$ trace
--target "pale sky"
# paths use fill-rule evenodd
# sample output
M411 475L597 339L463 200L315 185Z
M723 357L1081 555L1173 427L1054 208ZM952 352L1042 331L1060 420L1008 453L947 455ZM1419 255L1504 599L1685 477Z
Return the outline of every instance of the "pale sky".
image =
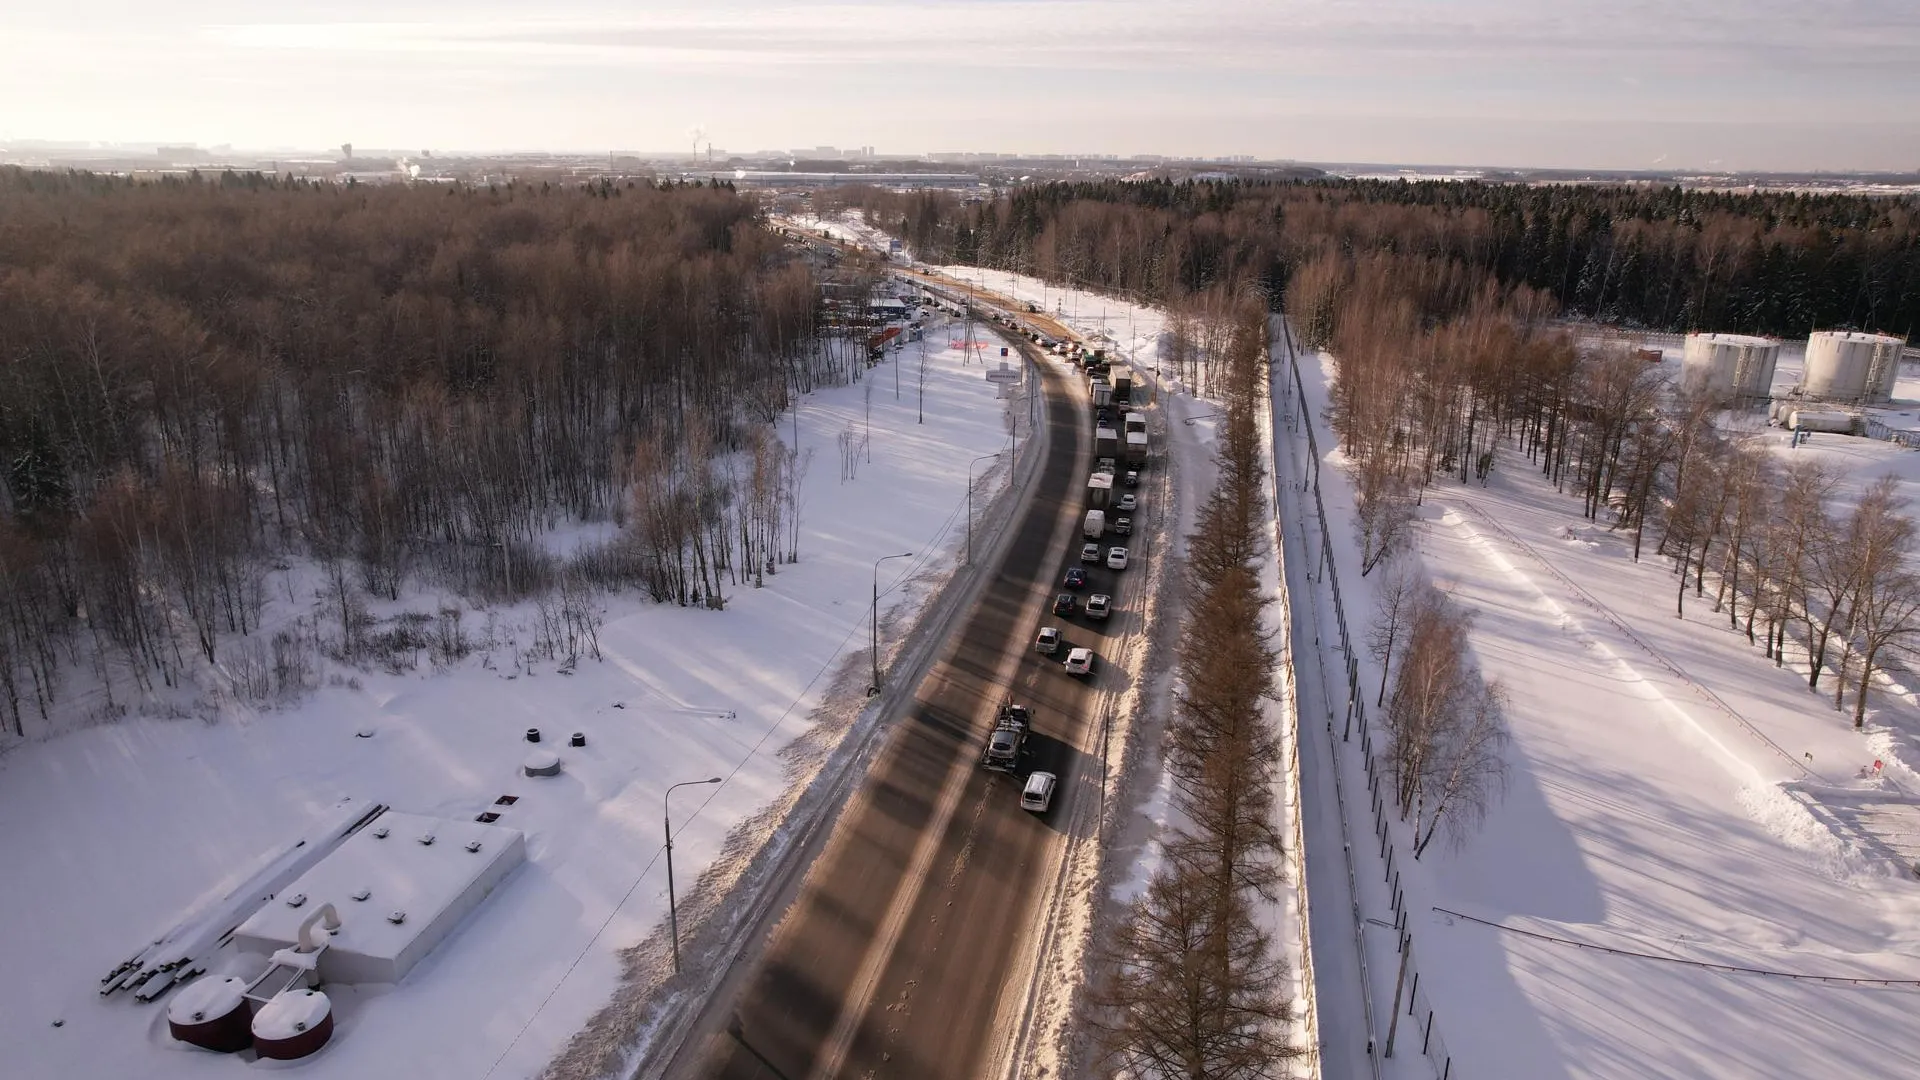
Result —
M478 150L691 150L696 126L721 150L873 145L883 153L966 150L1259 156L1305 160L1629 168L1920 169L1920 0L879 0L814 3L791 0L551 0L510 4L481 0L0 0L0 137L215 145Z

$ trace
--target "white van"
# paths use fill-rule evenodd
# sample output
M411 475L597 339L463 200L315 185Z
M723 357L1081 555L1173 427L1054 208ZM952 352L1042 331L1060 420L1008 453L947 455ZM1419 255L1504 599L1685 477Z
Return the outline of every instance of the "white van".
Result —
M1055 774L1048 772L1035 772L1029 776L1021 797L1021 805L1023 809L1036 812L1044 812L1048 810L1057 782Z

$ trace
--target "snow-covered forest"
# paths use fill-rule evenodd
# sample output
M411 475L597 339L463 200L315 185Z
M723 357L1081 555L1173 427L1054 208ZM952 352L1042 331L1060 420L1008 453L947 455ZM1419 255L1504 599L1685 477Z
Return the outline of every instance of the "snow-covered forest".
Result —
M94 719L119 714L129 697L179 685L258 629L268 571L303 558L322 568L328 598L306 628L281 628L243 650L260 670L239 681L267 694L299 688L315 646L351 661L389 647L462 646L460 626L375 628L362 599L396 599L409 578L479 600L560 595L555 625L591 633L583 589L637 586L661 601L718 606L728 585L794 557L793 488L804 463L779 446L768 426L800 392L850 380L866 349L824 325L819 278L845 277L858 295L866 270L811 265L765 227L755 202L723 186L598 183L587 187L335 186L236 174L152 184L20 170L0 170L0 732L15 739L45 729L75 685L104 688ZM621 524L604 542L560 558L540 545L542 533L579 521Z

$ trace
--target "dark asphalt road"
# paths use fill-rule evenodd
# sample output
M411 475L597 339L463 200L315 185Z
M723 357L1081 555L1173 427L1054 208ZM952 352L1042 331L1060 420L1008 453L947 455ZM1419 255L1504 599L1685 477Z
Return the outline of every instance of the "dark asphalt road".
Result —
M1066 675L1057 661L1031 651L1032 634L1042 623L1060 625L1069 645L1090 645L1105 661L1113 634L1132 623L1125 572L1091 569L1088 590L1114 594L1116 615L1107 623L1051 616L1049 602L1067 566L1077 565L1085 477L1091 466L1090 407L1072 369L1048 357L1041 360L1051 444L1030 501L986 588L890 733L864 784L846 808L794 901L765 942L742 960L753 968L727 983L734 995L714 1002L669 1075L732 1080L820 1080L825 1077L970 1078L982 1075L1018 1018L1028 973L1017 961L1053 880L1050 865L1074 799L1090 797L1073 779L1091 766L1099 672L1089 684ZM1034 708L1036 734L1026 767L1060 774L1060 794L1048 815L1033 815L1018 807L1022 776L988 772L977 765L995 707L1008 696Z

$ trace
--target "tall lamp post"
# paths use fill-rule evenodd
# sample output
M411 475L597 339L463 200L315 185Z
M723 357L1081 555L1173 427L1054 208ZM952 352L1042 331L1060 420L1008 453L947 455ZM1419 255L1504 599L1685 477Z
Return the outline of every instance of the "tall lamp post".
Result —
M912 551L881 557L875 561L873 569L872 614L872 630L871 645L872 673L871 694L878 694L880 687L880 673L878 647L878 572L880 564L891 559L912 557Z
M968 471L967 500L966 557L965 561L967 566L971 564L973 513L973 468L981 461L999 457L1003 452L997 451L974 458L969 462Z
M716 784L721 783L723 778L717 776L707 779L677 783L670 786L663 795L663 819L666 840L665 844L670 913L670 928L672 947L673 970L676 975L681 971L677 924L677 907L673 880L672 857L673 848L668 797L677 787Z

